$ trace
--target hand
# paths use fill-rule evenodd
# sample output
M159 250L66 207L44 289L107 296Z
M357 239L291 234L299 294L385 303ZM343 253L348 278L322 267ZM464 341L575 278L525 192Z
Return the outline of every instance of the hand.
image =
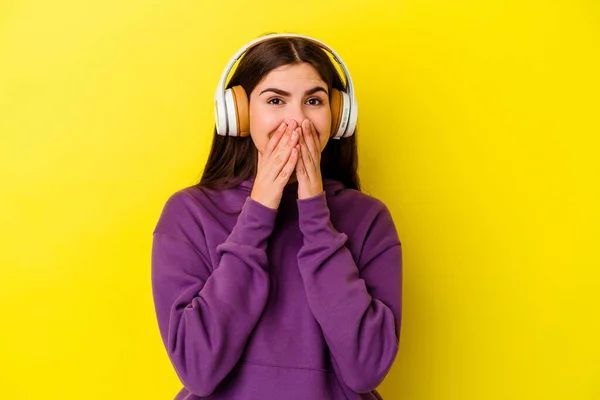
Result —
M300 134L299 144L295 147L300 150L298 160L296 167L296 175L298 182L298 199L305 199L316 196L324 191L320 165L321 157L321 150L319 137L311 121L307 119L302 121L302 125L294 130Z
M289 125L282 123L276 132L271 136L263 155L258 151L258 159L257 172L250 197L265 206L274 209L278 209L280 203L284 188L293 172L299 156L298 151L295 147L298 143L299 135L295 130L297 123L293 120Z

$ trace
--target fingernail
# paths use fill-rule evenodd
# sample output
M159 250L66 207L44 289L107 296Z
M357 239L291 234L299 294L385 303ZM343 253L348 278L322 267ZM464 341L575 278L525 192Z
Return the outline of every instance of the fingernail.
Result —
M282 122L278 129L279 132L283 132L285 128L286 124L285 122Z

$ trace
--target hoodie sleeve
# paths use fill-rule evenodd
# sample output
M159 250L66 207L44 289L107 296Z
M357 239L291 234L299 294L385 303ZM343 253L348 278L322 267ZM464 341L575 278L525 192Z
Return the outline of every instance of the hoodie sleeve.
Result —
M237 363L244 350L246 343L266 304L269 291L268 263L266 254L267 240L273 229L277 211L266 207L248 197L233 229L226 241L216 248L220 260L218 265L211 265L204 235L204 227L199 221L197 209L192 211L190 205L189 196L174 195L166 204L153 235L151 263L153 296L160 333L171 363L185 388L200 397L209 396Z
M384 379L392 365L398 352L401 322L402 272L402 257L401 244L389 210L378 200L376 212L368 212L373 216L357 263L345 245L349 236L336 230L331 223L325 193L319 195L308 199L298 200L300 228L303 234L303 245L298 254L298 262L310 308L321 327L332 356L335 371L348 387L358 393L366 393L376 388Z

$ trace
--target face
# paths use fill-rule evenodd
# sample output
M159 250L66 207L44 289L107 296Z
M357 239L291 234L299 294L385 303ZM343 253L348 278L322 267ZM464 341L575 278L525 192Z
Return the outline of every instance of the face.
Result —
M331 123L331 114L327 84L323 81L315 68L307 63L302 63L283 66L275 69L266 75L253 90L249 99L249 111L250 133L253 141L259 152L263 153L269 140L283 121L294 119L299 125L304 118L311 120L318 134L321 146L321 150L325 148L330 135Z

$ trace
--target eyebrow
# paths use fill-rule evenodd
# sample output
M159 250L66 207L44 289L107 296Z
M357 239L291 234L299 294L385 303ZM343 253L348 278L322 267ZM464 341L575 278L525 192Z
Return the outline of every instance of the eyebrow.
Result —
M260 92L259 96L266 92L272 92L278 94L282 96L289 97L292 95L288 92L280 89L274 88L267 88ZM316 86L311 89L307 90L304 95L310 95L321 91L325 93L326 94L328 94L327 90L321 86Z

